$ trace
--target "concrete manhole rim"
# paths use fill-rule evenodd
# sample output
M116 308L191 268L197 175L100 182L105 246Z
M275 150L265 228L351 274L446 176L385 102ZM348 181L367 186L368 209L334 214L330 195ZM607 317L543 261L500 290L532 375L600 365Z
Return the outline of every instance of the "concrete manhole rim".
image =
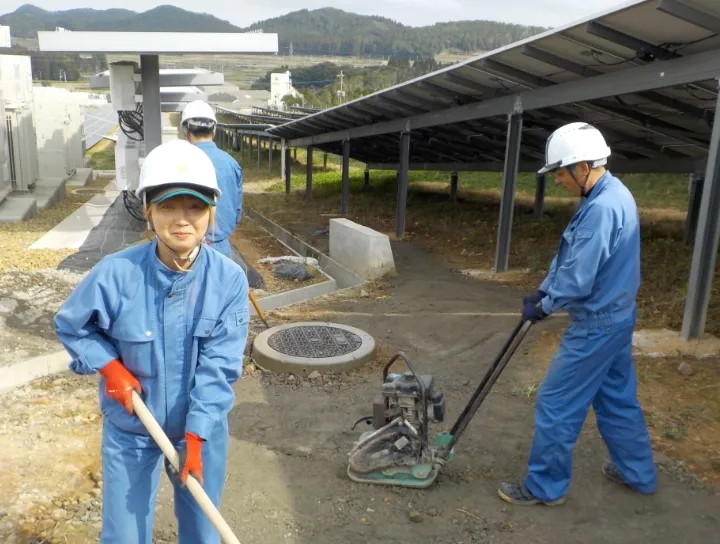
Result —
M322 373L335 372L345 372L362 366L373 359L375 353L376 345L374 338L364 331L354 327L332 322L306 321L281 325L265 330L254 339L252 350L252 359L257 365L266 370L281 373L290 373L302 376L306 376L315 371ZM355 334L362 340L358 348L344 355L320 358L299 357L282 353L269 346L269 338L280 331L301 327L324 327L339 329Z

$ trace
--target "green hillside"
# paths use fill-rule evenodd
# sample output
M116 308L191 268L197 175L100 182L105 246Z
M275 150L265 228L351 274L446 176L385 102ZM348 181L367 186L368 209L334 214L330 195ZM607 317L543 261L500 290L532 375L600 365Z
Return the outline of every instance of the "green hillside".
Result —
M383 17L358 15L333 8L305 9L256 23L242 29L228 22L208 14L195 13L172 6L161 6L142 13L121 9L98 10L94 9L76 9L64 11L49 11L30 5L24 5L13 12L0 17L0 24L10 26L12 35L17 38L35 39L39 30L53 30L58 26L71 30L124 31L240 32L257 30L278 33L281 53L286 54L290 52L303 55L429 57L449 49L465 52L490 50L536 34L546 29L488 21L467 21L444 23L423 27L409 27Z

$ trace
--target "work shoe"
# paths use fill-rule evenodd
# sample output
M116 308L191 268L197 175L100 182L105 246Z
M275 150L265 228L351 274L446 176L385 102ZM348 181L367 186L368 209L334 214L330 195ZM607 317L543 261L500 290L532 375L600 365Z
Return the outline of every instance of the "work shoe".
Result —
M615 464L610 461L606 461L602 467L602 471L606 478L615 483L629 487L630 487L628 483L624 480L619 470Z
M526 487L522 484L502 483L498 491L500 497L507 502L515 505L528 506L540 504L548 506L555 506L563 504L565 501L565 497L562 497L553 501L546 502L539 499L532 495Z

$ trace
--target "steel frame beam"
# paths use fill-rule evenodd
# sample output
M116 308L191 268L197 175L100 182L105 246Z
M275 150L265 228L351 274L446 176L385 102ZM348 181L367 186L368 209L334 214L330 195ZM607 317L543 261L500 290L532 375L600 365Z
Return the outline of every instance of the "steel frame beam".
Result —
M686 340L701 338L704 333L713 283L715 266L720 238L720 96L716 104L714 128L712 135L696 231L694 248L681 335Z
M698 9L687 5L676 0L657 0L657 9L667 14L690 23L701 28L703 28L716 34L720 34L720 19Z
M586 24L586 31L590 34L601 38L636 52L644 49L653 54L657 60L670 60L680 58L679 54L667 50L608 26L595 21L591 21Z
M154 149L162 144L161 96L160 87L159 55L141 55L141 75L143 83L143 115L144 137L146 148L148 154Z
M516 185L519 164L523 119L520 113L509 116L508 125L507 145L503 175L503 184L499 218L495 263L495 271L499 273L508 272L509 258Z
M611 157L609 161L608 168L614 173L670 173L687 174L705 172L705 159L678 158L674 159L668 158L629 160L618 160ZM503 172L504 163L500 161L474 162L459 162L417 162L409 164L409 170L413 171L462 172L478 171L491 172ZM543 165L543 161L521 161L518 168L519 172L537 172ZM372 170L388 170L393 171L399 168L398 163L374 162L369 162L368 167Z
M343 143L342 176L341 183L341 215L346 216L348 212L349 202L349 171L350 149L350 141L346 139Z
M396 218L396 236L399 240L404 236L405 230L408 189L408 169L410 153L410 134L407 130L400 134L400 161L398 173L397 205Z
M294 139L291 145L306 146L347 139L353 139L435 126L508 114L518 111L540 109L599 99L617 95L634 93L715 78L720 72L720 56L714 51L708 52L673 60L659 62L629 70L623 70L580 80L522 92L513 95L384 122L328 133ZM268 129L271 134L280 134L290 125Z
M310 200L312 195L313 168L313 146L307 146L306 151L307 155L306 166L306 199Z

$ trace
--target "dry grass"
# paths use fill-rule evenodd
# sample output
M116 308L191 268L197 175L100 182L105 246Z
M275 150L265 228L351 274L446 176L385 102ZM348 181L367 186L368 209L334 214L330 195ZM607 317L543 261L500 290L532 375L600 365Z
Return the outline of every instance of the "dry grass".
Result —
M499 190L481 189L463 189L458 203L451 203L447 196L447 185L442 183L413 183L410 187L405 238L427 249L440 261L455 269L491 269L494 263L500 195ZM685 293L693 248L683 243L685 213L681 210L642 208L642 263L643 281L639 295L639 318L641 327L680 329L684 311ZM558 245L561 234L574 212L575 200L547 197L544 217L540 221L534 218L532 209L533 199L520 193L515 207L510 261L512 268L530 271L526 274L517 274L515 284L526 289L535 289L542 280ZM327 225L330 218L339 215L337 174L330 172L326 176L336 179L332 182L318 180L311 205L306 202L302 190L290 194L246 195L246 205L257 209L305 239L309 230ZM361 179L352 178L349 219L390 235L395 232L395 186L391 181L372 185L369 190L363 190ZM707 330L713 334L720 334L720 298L716 281L709 312Z
M713 486L720 486L720 357L699 360L663 358L636 357L638 396L644 412L654 449L674 459L683 461L691 472L700 476ZM520 370L520 382L529 384L525 389L535 389L544 376L548 365L561 340L561 333L553 334L543 330L532 348L534 363ZM681 362L687 362L694 370L693 376L685 377L679 374L678 367Z
M10 269L17 268L28 271L49 268L56 268L63 259L76 251L74 250L27 250L28 246L33 243L92 198L110 182L106 179L99 179L88 183L84 190L76 191L77 188L65 187L65 199L53 205L50 209L38 212L34 217L27 221L15 223L0 223L0 253L3 257L0 261L0 273Z

